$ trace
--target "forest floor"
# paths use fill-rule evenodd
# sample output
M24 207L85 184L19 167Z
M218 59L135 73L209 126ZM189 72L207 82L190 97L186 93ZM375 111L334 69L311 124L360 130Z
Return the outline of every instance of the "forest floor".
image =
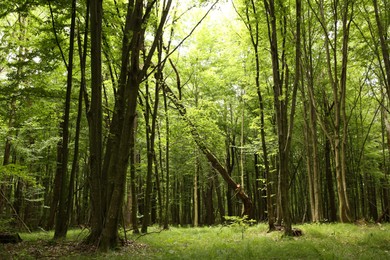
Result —
M297 225L303 232L303 236L297 237L284 237L282 231L267 233L267 225L261 224L252 226L242 225L189 228L172 227L164 232L157 227L148 228L150 233L143 235L132 235L128 232L127 237L128 241L122 246L116 250L108 253L100 253L93 248L80 243L89 231L83 230L70 230L67 240L59 242L52 240L53 232L36 232L31 234L25 233L20 234L23 242L16 244L0 244L0 259L390 259L390 224L365 224L311 224Z

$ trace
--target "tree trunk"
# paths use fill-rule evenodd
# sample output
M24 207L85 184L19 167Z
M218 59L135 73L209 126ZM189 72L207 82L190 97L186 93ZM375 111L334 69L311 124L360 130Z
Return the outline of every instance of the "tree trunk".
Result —
M62 155L61 151L62 147L62 140L59 140L57 144L56 150L57 154L56 163L56 169L53 186L51 203L50 204L50 211L48 219L46 226L46 230L50 230L53 228L57 211L60 192L61 178L61 167ZM60 122L60 129L62 129L62 122Z
M217 198L218 209L220 216L220 221L222 224L225 220L225 214L226 216L224 205L222 194L221 187L219 180L219 177L218 177L216 172L214 170L214 178L216 190Z
M324 149L325 157L325 171L327 187L329 211L329 217L328 217L330 222L333 222L338 221L337 220L336 200L335 196L333 180L333 175L331 167L331 145L329 140L325 140L325 151Z
M136 180L136 157L135 146L136 136L138 124L138 117L136 116L133 123L134 123L133 128L132 127L133 132L131 136L130 145L130 154L129 158L130 162L130 179L131 199L132 197L131 206L131 211L132 227L134 235L139 233L138 224L138 199L137 195L135 182Z
M10 162L11 155L12 141L12 133L10 129L7 133L6 142L5 141L3 160L3 164L1 165L5 166L9 164ZM9 114L8 128L13 129L14 127L16 115L16 96L12 96L10 101ZM7 203L6 199L2 196L0 196L0 216L3 212L4 208L5 207ZM8 192L8 189L7 184L1 184L0 187L0 191L5 197ZM19 71L18 74L20 73Z
M200 162L198 152L196 148L195 149L195 154L196 152L195 159L195 167L193 183L193 216L194 214L193 221L193 226L196 227L199 225L199 213L198 208L199 208L198 189L198 178L200 171Z
M245 172L244 165L244 123L245 118L244 107L242 107L241 120L241 124L240 143L240 147L241 145L240 152L240 174L241 188L243 189L246 187L244 179ZM244 205L242 205L241 214L242 214L245 209L244 210ZM244 104L244 103L241 96L241 100L243 106ZM247 190L249 190L249 187L247 187ZM253 217L251 216L253 215L249 216L247 217Z
M90 243L99 244L103 227L103 223L105 211L103 204L103 198L106 196L104 187L107 183L103 183L102 172L102 71L101 50L102 28L102 0L90 0L90 20L91 26L90 30L91 34L91 107L87 114L89 125L90 162L90 174L89 178L90 188L91 217L90 221L91 227L91 233L87 239Z
M205 219L204 223L209 226L213 225L215 222L213 199L214 179L216 177L214 173L214 169L212 167L209 171L209 173L204 193L204 203L206 212L205 213Z
M122 60L120 77L112 121L110 128L110 136L106 145L106 152L103 167L103 172L107 174L107 182L106 201L107 208L100 246L103 251L109 248L115 248L118 242L118 228L124 194L124 189L126 181L126 175L129 158L132 142L134 131L133 127L136 114L137 100L139 87L141 83L147 75L147 71L151 65L151 61L157 47L158 42L163 32L164 27L172 1L168 0L162 8L162 12L154 40L145 56L142 68L140 60L141 56L141 51L144 47L144 37L146 28L146 24L156 2L152 2L145 9L143 1L137 0L134 4L129 3L126 19L122 49Z
M164 225L164 229L168 229L170 227L168 226L169 220L169 208L170 202L169 198L170 192L169 193L170 187L170 159L169 154L170 144L170 140L169 135L170 137L169 122L169 115L168 110L167 97L165 91L163 91L164 104L165 118L166 145L165 150L165 160L166 170L165 168L166 174L166 184L165 193L166 191L165 198L165 206Z

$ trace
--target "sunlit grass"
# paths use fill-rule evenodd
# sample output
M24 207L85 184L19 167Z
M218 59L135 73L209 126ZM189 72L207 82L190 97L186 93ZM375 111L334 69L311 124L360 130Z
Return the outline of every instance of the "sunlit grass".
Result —
M118 250L103 254L98 252L91 253L71 252L62 255L61 258L69 259L73 258L82 259L88 259L92 257L96 259L390 259L390 225L374 225L360 226L352 224L314 224L296 225L305 233L300 237L284 237L282 232L267 233L267 225L259 224L247 228L242 237L242 232L236 228L223 226L209 227L187 228L171 227L168 231L163 231L158 227L149 227L149 234L143 235L132 235L128 231L127 238L135 242ZM24 233L20 235L24 241L25 245L47 246L76 241L80 242L87 235L87 231L71 230L68 234L66 242L52 242L53 232L39 232L31 234ZM28 251L23 249L17 256L28 259ZM69 247L70 251L75 247Z
M54 231L37 231L39 232L25 233L20 234L21 238L25 241L29 241L31 242L40 240L44 240L49 241L47 240L52 240L54 236ZM84 239L88 234L89 231L86 229L82 230L78 229L70 229L67 233L66 240L75 241L80 241Z
M244 239L241 238L241 233L228 227L198 228L172 228L168 231L141 237L136 241L148 244L157 251L149 258L164 259L286 259L369 259L390 259L390 225L357 226L350 224L317 224L315 225L304 225L296 226L303 230L305 236L293 238L284 237L282 233L278 232L267 233L267 225L252 226L245 232Z

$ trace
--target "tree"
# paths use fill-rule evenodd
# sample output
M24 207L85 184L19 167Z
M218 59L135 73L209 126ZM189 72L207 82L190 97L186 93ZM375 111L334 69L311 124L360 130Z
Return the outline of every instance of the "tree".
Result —
M322 130L326 132L334 151L334 157L335 169L337 180L337 189L339 208L339 217L342 222L350 222L350 208L346 185L346 153L347 131L346 96L348 49L349 33L353 15L353 3L350 1L343 1L342 3L333 5L333 9L331 11L333 15L333 22L332 26L334 36L332 40L329 36L328 23L325 14L326 14L324 2L319 5L320 14L315 14L318 18L325 35L325 44L327 68L328 77L331 83L333 95L332 104L327 107L333 112L332 131L332 135L328 133L323 123L321 124ZM338 21L339 7L341 12L342 26L342 41L341 72L339 68L337 48L339 41Z
M278 139L278 153L279 181L278 186L281 199L281 209L285 227L285 234L292 235L292 223L289 198L289 161L293 123L295 112L297 90L300 77L300 64L299 60L300 54L300 21L301 5L300 1L296 1L296 18L297 22L296 33L296 55L295 78L292 91L291 100L291 107L290 115L288 115L289 91L289 70L285 54L285 50L287 23L286 7L280 2L280 7L282 14L281 20L282 28L282 57L281 55L282 68L279 64L279 56L277 26L277 18L275 6L275 2L272 0L269 1L265 0L264 3L267 16L269 40L271 50L272 70L274 89L274 100L276 123Z
M241 18L245 23L250 35L250 40L253 48L255 59L255 78L256 90L258 98L260 110L260 128L261 144L263 160L264 168L264 174L266 178L266 186L267 206L268 220L269 230L275 230L274 221L274 215L273 202L271 197L272 195L272 187L270 175L271 174L269 162L267 145L266 141L265 120L265 104L262 91L260 85L260 72L261 72L259 52L260 35L259 28L260 24L258 12L258 8L253 0L249 3L245 4L245 18L241 16ZM253 16L253 20L252 22L251 16Z
M141 83L144 79L151 64L152 58L157 47L157 42L165 24L172 1L168 0L162 7L161 15L159 24L157 28L155 37L148 52L145 52L145 58L142 68L140 63L141 53L145 43L146 24L156 3L155 1L149 1L145 7L143 1L129 2L128 4L126 18L123 35L121 63L120 73L117 92L115 98L114 112L112 118L102 166L102 176L95 178L96 183L92 184L93 188L97 193L91 193L91 196L103 194L102 199L102 206L95 207L93 213L101 216L92 226L92 234L97 234L90 237L90 241L94 243L99 243L99 247L103 250L110 248L114 248L118 242L118 225L120 220L128 162L130 150L135 148L130 147L132 138L134 122L136 115L137 100L139 87ZM96 11L92 8L93 4L91 1L91 31L93 31L92 23L97 21L92 15ZM100 10L101 3L96 10ZM102 77L99 72L97 77ZM100 107L102 102L97 102Z

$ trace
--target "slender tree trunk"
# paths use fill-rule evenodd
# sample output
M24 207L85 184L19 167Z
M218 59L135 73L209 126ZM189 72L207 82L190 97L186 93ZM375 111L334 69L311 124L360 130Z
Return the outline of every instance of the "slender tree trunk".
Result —
M156 197L157 195L156 211L158 207L158 214L156 214L156 217L160 226L162 225L163 217L163 212L162 214L163 206L163 202L162 204L163 197L162 199L161 182L160 175L158 167L159 167L157 160L156 153L154 153L154 157L155 173L156 182L155 185L155 191L157 192ZM161 175L163 175L163 172L161 172Z
M79 166L79 144L81 124L83 105L83 88L80 86L78 102L78 110L76 122L76 129L74 143L74 151L71 171L70 175L68 195L67 198L68 203L67 206L67 216L70 222L72 218L73 206L73 202L78 200L74 200L75 183L77 178L77 174Z
M60 195L59 199L57 219L55 229L54 239L61 239L66 237L69 221L68 208L71 201L68 200L69 188L73 193L73 185L71 188L68 178L68 157L69 151L68 147L69 141L69 127L70 107L72 86L73 68L73 55L74 51L75 31L76 7L76 0L72 0L72 13L70 33L70 40L69 55L67 71L68 74L67 79L66 97L65 104L65 109L63 122L62 137L62 153L61 182Z
M240 175L241 185L242 189L246 188L244 178L245 173L244 164L244 123L245 118L244 107L242 108L241 119L241 126L240 143L241 147L240 152ZM242 205L241 214L243 213L244 209L244 205ZM241 100L243 104L241 105L244 105L244 102ZM247 190L249 190L249 187L247 187ZM252 216L247 216L250 217Z
M56 150L57 154L56 161L56 170L53 184L52 197L50 205L50 211L47 224L46 223L46 228L47 230L51 230L54 226L55 219L57 211L60 192L61 178L61 171L62 151L61 153L62 147L62 140L59 140L57 144ZM60 122L60 129L62 129L62 122Z
M324 149L325 156L325 171L327 187L328 198L329 210L329 221L332 222L338 221L337 220L336 200L335 196L333 180L333 175L331 165L331 145L329 140L325 140L325 151Z
M146 133L147 137L147 146L148 144L147 159L148 163L147 170L146 189L145 194L145 209L141 231L143 233L147 233L147 228L150 223L151 206L152 194L152 190L153 182L152 184L153 164L155 156L155 139L156 127L157 113L159 101L159 91L160 81L163 79L159 76L156 76L157 80L155 88L155 94L153 110L152 112L150 110L148 88L148 83L146 83L146 90L145 103L146 105L145 120L147 123L147 129ZM151 123L151 127L149 124L150 113L152 113ZM162 73L160 68L157 73Z
M232 144L230 144L229 135L227 135L226 144L226 168L229 176L231 176L233 171L235 162L234 155L235 136L232 137ZM233 200L232 202L233 196L233 191L229 187L226 191L227 211L227 215L229 216L233 216Z
M164 104L165 118L165 123L166 141L165 160L166 170L165 168L166 174L166 185L165 192L166 190L165 199L165 206L164 225L164 229L168 229L170 227L168 226L169 220L169 208L170 202L169 198L170 192L169 193L170 187L170 155L169 151L170 145L170 140L169 135L170 137L169 122L169 116L167 98L165 91L163 91Z
M138 224L138 217L137 219L138 211L138 201L135 182L136 180L136 160L135 145L136 137L138 122L138 117L136 116L133 123L134 123L133 128L132 127L133 132L131 136L130 145L130 154L129 158L130 162L130 185L132 201L131 202L131 211L132 227L134 235L139 233Z
M199 225L199 214L198 210L199 206L198 189L198 178L200 171L200 161L198 153L197 148L195 148L195 154L196 152L195 161L195 167L193 183L193 216L194 214L193 221L193 226L196 227Z
M311 102L310 109L310 129L311 133L310 138L311 136L312 151L311 151L313 166L312 164L313 176L313 180L314 210L314 214L312 220L313 222L317 222L321 221L322 217L321 204L322 206L321 191L321 186L319 170L318 161L318 149L317 144L318 140L317 131L317 126L316 121L317 121L315 113L315 109Z
M340 174L341 182L341 187L342 185L345 207L345 211L341 215L342 222L351 222L350 213L350 208L348 195L347 191L346 174L347 170L346 169L347 164L346 161L346 150L348 131L348 124L346 112L346 96L347 88L346 90L347 78L348 47L350 25L352 21L352 13L349 19L349 7L351 7L353 13L353 3L349 4L349 0L347 0L343 7L343 32L342 55L342 65L340 81L341 92L340 101L340 114L342 122L342 136L340 146L341 144L341 152L340 156L341 170ZM337 106L336 109L337 112Z

